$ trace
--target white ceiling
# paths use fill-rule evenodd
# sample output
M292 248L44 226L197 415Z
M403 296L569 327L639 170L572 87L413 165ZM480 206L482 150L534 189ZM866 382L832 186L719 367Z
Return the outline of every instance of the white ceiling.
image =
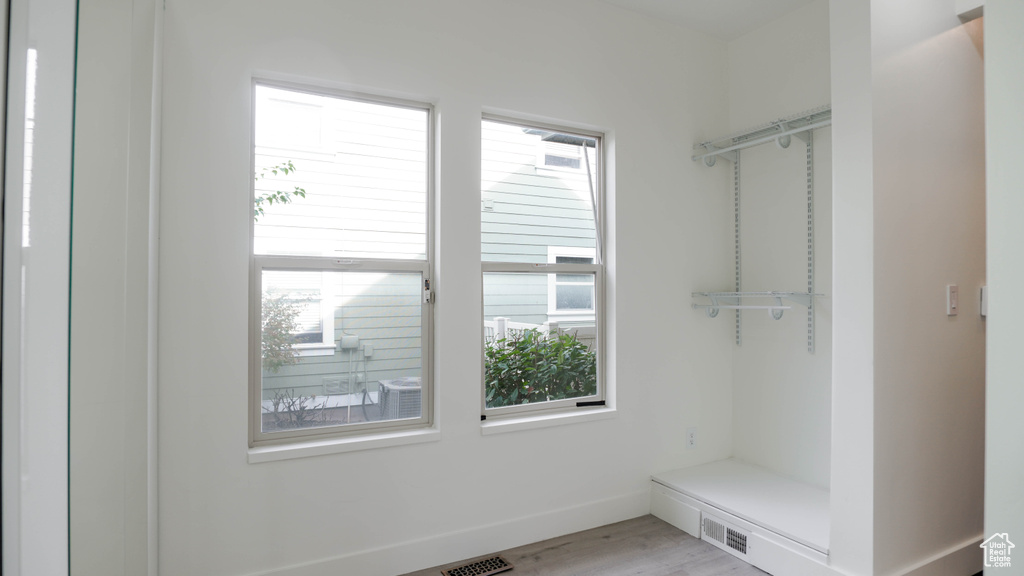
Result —
M603 0L609 3L662 20L667 20L683 27L704 32L723 40L730 41L809 3L814 0Z

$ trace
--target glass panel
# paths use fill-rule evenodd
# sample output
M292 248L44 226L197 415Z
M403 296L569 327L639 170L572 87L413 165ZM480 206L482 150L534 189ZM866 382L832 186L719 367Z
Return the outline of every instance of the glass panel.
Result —
M559 284L556 290L556 310L589 310L593 308L593 290L592 286L580 285L569 285Z
M595 319L593 313L582 315L570 322L551 322L548 318L548 290L554 286L554 274L538 273L485 273L483 277L484 315L485 396L487 408L539 403L597 395L596 369L597 365ZM586 290L592 294L592 286L582 286Z
M263 293L274 306L288 309L294 316L295 327L291 334L298 343L318 343L323 341L322 291L324 282L321 272L302 272L264 271L263 276Z
M594 274L572 274L560 273L556 275L556 280L559 284L564 283L582 283L593 284Z
M257 85L255 108L255 223L254 253L262 255L283 255L413 259L426 259L429 113L426 109L414 109L312 94Z
M537 326L548 322L548 274L510 273L484 273L483 278L484 316L487 321L502 317L514 322L531 324Z
M422 275L418 273L387 273L291 270L265 270L263 274L262 317L262 432L272 432L300 428L312 428L421 417L422 401ZM302 356L296 347L303 308L301 294L318 293L324 296L320 304L332 310L334 353L326 356Z
M482 260L487 261L546 263L551 248L595 249L594 198L597 169L597 139L484 120L482 124L482 175L481 190L484 207L481 212L482 246ZM548 166L549 161L556 162L556 166ZM563 161L576 157L575 162Z
M545 165L550 166L556 166L576 169L580 168L580 158L571 158L548 154L545 157Z
M555 261L557 263L589 264L593 264L593 257L584 257L562 256L556 256Z

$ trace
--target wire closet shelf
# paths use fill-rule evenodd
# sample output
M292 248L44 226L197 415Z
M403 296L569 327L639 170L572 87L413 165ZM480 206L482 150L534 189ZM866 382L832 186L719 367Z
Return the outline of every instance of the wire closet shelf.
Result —
M709 317L715 318L721 309L742 310L768 310L773 318L777 320L781 319L785 310L789 310L794 307L785 303L789 302L808 308L812 307L812 298L824 295L799 292L766 291L762 292L692 292L692 298L706 298L711 303L692 303L692 309L704 309ZM753 304L743 302L752 300L767 300L775 303L761 304Z
M741 310L767 310L773 319L778 320L795 305L806 307L807 351L813 354L815 347L815 297L825 296L815 292L814 223L814 192L813 131L831 125L831 106L825 105L799 114L768 122L745 131L697 143L694 147L691 159L708 167L714 166L720 157L732 162L734 198L735 292L693 292L692 297L697 301L692 304L693 309L704 309L709 317L715 318L722 309L735 310L735 337L737 346L742 344L742 331ZM806 159L806 196L807 202L806 221L807 235L806 256L807 268L806 272L807 292L766 291L752 292L742 290L741 241L741 191L740 150L773 142L783 149L790 148L793 136L804 142Z

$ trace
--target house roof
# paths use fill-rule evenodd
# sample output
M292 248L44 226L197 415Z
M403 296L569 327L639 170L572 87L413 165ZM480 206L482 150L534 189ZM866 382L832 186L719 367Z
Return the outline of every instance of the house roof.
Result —
M596 140L592 138L561 133L557 133L539 129L529 128L524 128L523 131L527 134L540 135L542 141L581 146L587 146L592 148L596 146Z

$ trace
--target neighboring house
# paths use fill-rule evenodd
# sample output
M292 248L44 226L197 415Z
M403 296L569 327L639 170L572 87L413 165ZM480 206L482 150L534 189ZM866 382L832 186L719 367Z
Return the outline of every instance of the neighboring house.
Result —
M353 101L261 86L256 95L255 169L265 175L256 181L256 195L302 187L306 197L294 197L291 203L268 205L254 227L255 254L349 258L392 258L413 260L426 258L427 200L425 126L416 134L415 114L399 107L370 116ZM357 391L367 382L421 376L422 290L420 275L369 271L268 271L263 272L263 297L282 298L299 306L295 349L299 363L263 373L264 400L281 388L307 395ZM265 171L290 160L296 168L295 173L274 175Z
M263 88L257 94L255 166L257 173L290 160L297 170L287 175L266 173L256 183L256 194L303 187L307 195L288 204L270 204L255 225L254 248L257 254L306 254L316 256L421 258L426 235L427 191L414 164L426 158L414 138L406 143L401 109L392 117L368 118L337 98L328 100L298 92ZM393 274L269 271L263 273L263 296L284 298L301 306L296 334L298 363L263 375L264 399L280 388L307 395L361 389L364 382L421 375L421 289L418 278ZM595 215L597 148L580 146L550 133L486 120L483 124L481 253L484 261L538 263L595 263L596 253ZM487 274L484 279L484 321L503 316L516 323L540 326L553 321L567 327L593 326L596 294L593 275L563 274ZM358 337L358 347L342 349L338 344L344 335ZM368 164L366 156L380 156Z
M597 154L594 148L557 141L559 135L485 120L482 138L482 260L487 261L538 263L594 263L596 256L595 215ZM513 321L538 325L553 321L566 325L594 325L594 278L572 274L551 274L546 276L490 275L484 281L484 320L490 321L497 317L506 317Z

